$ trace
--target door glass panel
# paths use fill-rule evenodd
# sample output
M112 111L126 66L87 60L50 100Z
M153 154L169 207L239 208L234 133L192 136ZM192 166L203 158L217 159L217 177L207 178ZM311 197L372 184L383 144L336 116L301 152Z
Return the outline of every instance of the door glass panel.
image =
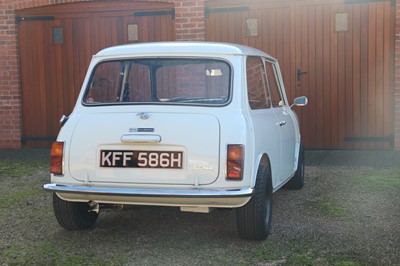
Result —
M250 104L251 109L263 109L270 108L271 104L267 88L267 82L265 72L264 65L262 61L259 57L248 57L247 60L246 67L247 83L249 106Z
M269 87L272 104L272 107L279 107L279 103L282 101L282 97L280 91L277 81L275 73L275 70L271 62L266 62L265 65L267 76L268 87Z

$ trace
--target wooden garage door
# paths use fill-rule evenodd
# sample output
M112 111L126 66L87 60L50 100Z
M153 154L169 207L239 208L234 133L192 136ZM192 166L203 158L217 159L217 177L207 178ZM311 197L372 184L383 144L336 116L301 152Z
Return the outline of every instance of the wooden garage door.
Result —
M106 2L84 2L51 6L17 11L22 94L23 128L22 143L29 146L47 146L56 136L60 128L57 122L63 114L70 115L78 95L92 55L106 47L114 45L139 42L160 41L170 41L175 40L174 24L174 9L173 4L156 2Z
M209 1L206 8L207 22L207 39L211 41L223 41L246 44L265 51L278 59L283 72L287 94L290 101L301 95L306 95L310 101L308 107L295 109L302 123L302 135L307 148L380 149L393 149L393 122L394 20L394 1L333 0L307 1L260 0L244 1L234 0L228 4L223 1Z

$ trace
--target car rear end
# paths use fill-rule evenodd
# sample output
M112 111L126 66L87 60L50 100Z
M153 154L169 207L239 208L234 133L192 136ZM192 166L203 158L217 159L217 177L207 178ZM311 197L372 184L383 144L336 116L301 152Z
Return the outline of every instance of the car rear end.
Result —
M100 56L94 58L75 110L63 127L56 142L53 146L51 158L52 183L44 186L48 190L56 192L59 197L66 201L124 204L179 206L182 210L199 211L207 211L213 207L238 207L244 205L250 198L253 192L249 179L244 173L244 167L246 124L240 108L240 101L235 101L233 95L233 65L230 56L213 56L186 54L182 56L168 55L164 56L144 55L131 56ZM235 62L241 62L236 56Z

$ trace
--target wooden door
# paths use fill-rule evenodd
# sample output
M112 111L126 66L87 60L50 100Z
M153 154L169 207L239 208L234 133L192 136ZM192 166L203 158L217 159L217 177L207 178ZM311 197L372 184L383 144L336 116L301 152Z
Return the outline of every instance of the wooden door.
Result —
M22 96L23 126L22 143L29 146L47 146L56 136L60 128L57 122L63 114L70 114L74 106L89 64L93 54L106 47L121 44L154 41L171 41L175 39L174 24L174 13L173 4L167 3L123 2L113 2L111 6L110 2L82 2L71 4L57 5L18 11L17 15L19 43Z
M296 11L295 22L296 27L295 36L295 68L299 73L307 72L296 77L295 95L308 95L310 102L309 108L299 109L305 142L309 148L346 148L387 149L393 147L393 103L392 99L393 91L392 75L393 67L393 8L390 1L384 1L374 2L370 1L364 3L299 4Z
M290 101L301 95L306 95L310 100L308 106L295 109L301 122L302 137L307 148L322 149L332 148L351 149L389 149L393 148L393 114L394 28L394 8L391 1L355 1L349 0L293 1L273 0L267 1L253 0L249 1L233 0L229 5L221 1L208 1L206 11L207 41L223 41L246 44L267 52L278 59L282 70L287 94Z

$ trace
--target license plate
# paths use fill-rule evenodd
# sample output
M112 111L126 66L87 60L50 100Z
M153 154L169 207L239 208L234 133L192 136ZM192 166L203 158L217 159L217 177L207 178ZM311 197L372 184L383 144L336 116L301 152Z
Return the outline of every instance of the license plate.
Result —
M178 169L182 169L183 152L175 151L143 151L121 150L101 150L100 155L100 166L103 167L140 168L159 168Z

